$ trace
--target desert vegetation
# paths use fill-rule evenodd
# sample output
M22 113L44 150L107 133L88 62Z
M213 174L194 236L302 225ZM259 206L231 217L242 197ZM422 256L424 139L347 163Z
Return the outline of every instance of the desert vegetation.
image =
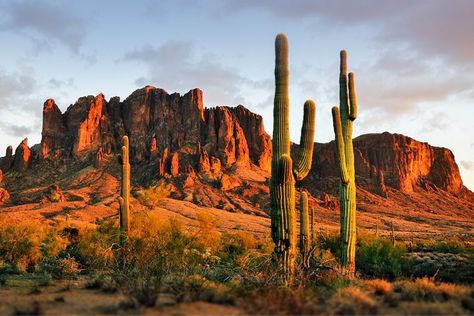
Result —
M339 260L341 248L337 232L320 233L314 241L314 247L309 258L310 269L305 268L303 257L295 258L294 281L291 285L281 283L282 267L274 258L273 244L269 239L262 240L245 231L218 231L215 224L216 218L206 213L198 214L198 227L189 227L175 219L164 220L151 210L133 214L127 243L121 243L121 231L118 216L101 221L96 227L78 227L63 220L48 226L26 221L19 225L9 225L4 215L0 228L0 273L3 313L37 313L61 309L58 294L64 296L62 304L74 304L75 298L88 293L111 298L88 312L140 312L199 302L231 308L240 313L277 314L298 314L407 313L422 314L445 313L465 314L474 311L474 274L474 252L460 241L410 244L406 242L399 242L394 246L389 238L381 238L372 233L362 233L357 237L356 266L356 278L349 278L343 274ZM11 291L24 298L24 303L19 305L6 299ZM445 258L449 254L458 256L456 270ZM48 294L55 287L51 301L35 299Z

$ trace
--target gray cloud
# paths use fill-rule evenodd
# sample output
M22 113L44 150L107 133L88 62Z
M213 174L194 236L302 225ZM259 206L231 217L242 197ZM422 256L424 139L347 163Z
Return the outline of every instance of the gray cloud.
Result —
M0 4L0 8L3 12L0 16L0 31L12 31L20 34L30 39L34 45L35 51L51 49L51 45L56 42L69 48L71 52L78 53L84 39L85 33L85 23L83 19L74 14L70 8L42 1L11 1Z
M443 0L428 0L414 1L408 0L390 1L368 0L351 1L335 0L323 0L319 1L307 0L288 1L284 0L227 0L224 6L217 8L231 12L238 12L244 10L262 10L280 18L299 22L303 19L319 21L328 28L336 26L346 28L353 28L360 25L370 26L375 34L375 39L385 43L407 44L413 49L424 53L425 57L436 56L444 58L452 62L472 62L472 52L474 48L474 41L467 40L466 35L474 33L474 21L471 17L474 7L474 2L469 0L457 0L455 3Z
M472 55L474 48L474 42L468 39L468 34L474 33L474 19L470 18L474 10L474 1L460 0L454 3L442 0L416 1L405 0L395 1L362 0L358 1L324 0L320 1L306 0L293 1L277 0L227 0L224 8L231 12L237 12L245 10L260 10L288 22L300 23L306 20L313 28L326 29L341 28L350 31L359 26L364 28L364 33L369 34L367 39L380 48L376 56L366 56L372 59L372 63L365 62L355 69L357 77L357 86L360 103L372 111L370 116L378 120L389 120L414 111L424 104L459 96L474 100L474 59ZM327 86L326 90L330 91L334 86Z
M460 164L464 169L468 170L472 170L474 167L474 162L470 161L461 160L460 163Z
M71 77L66 80L62 80L54 78L52 78L49 80L48 81L48 86L49 88L58 89L66 86L71 87L75 86L74 85L74 78Z
M158 47L154 47L149 45L126 53L122 60L139 62L144 64L147 68L148 75L139 78L134 82L139 85L143 85L151 83L156 83L160 88L170 89L170 92L178 91L186 92L190 89L198 87L205 91L205 101L207 105L213 106L222 104L237 103L244 103L245 99L242 95L241 90L244 86L250 89L261 89L265 90L269 85L268 80L254 81L248 79L242 76L237 69L219 64L217 56L207 53L200 53L191 42L183 41L169 41Z

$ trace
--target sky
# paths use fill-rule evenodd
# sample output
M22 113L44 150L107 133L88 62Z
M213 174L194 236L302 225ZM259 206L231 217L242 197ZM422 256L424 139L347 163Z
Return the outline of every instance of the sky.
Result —
M43 101L53 97L63 112L81 96L104 93L107 99L113 96L125 98L135 90L149 84L173 92L185 93L195 87L203 90L205 107L242 104L263 116L266 130L271 136L274 86L274 38L282 31L289 37L291 121L291 140L298 143L305 99L313 99L317 105L317 126L315 138L316 142L327 142L333 139L331 107L338 104L338 76L339 50L348 50L349 70L355 72L359 111L359 116L354 125L354 137L362 134L388 131L403 134L432 145L451 148L458 163L464 183L474 191L474 45L474 18L474 0L405 0L391 1L369 0L350 1L336 0L218 0L120 1L116 0L48 1L34 1L0 0L0 154L10 144L16 147L24 137L28 137L30 146L40 142Z

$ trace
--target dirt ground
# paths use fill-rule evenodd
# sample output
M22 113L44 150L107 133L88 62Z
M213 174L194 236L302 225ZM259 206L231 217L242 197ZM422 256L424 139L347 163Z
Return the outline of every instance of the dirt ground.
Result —
M40 285L41 281L32 277L22 276L9 276L5 285L0 286L0 315L65 315L78 314L83 315L106 314L148 314L171 315L239 315L244 314L241 310L233 306L220 305L199 301L177 303L173 296L164 293L157 300L157 306L152 308L133 308L126 297L119 293L105 293L99 289L86 289L87 280L83 279L71 281L54 281L47 285Z

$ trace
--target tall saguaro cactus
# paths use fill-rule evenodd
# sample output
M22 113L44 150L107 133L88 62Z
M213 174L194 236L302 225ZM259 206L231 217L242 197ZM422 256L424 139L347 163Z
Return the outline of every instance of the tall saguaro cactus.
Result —
M302 260L302 264L305 269L309 269L309 263L311 248L311 241L309 220L308 207L308 198L306 192L302 192L300 196L300 252Z
M275 43L276 60L275 69L275 87L274 110L272 170L270 187L271 203L271 224L272 238L275 244L274 252L280 261L287 280L291 278L295 260L297 248L296 244L297 240L295 206L295 180L301 180L310 172L313 152L313 143L315 124L315 103L308 99L304 105L304 114L299 153L297 162L293 164L290 154L289 119L289 106L288 83L289 79L288 58L288 41L286 35L278 33Z
M119 197L120 209L120 228L122 232L125 236L128 236L129 228L129 210L130 204L129 200L130 194L130 174L129 151L129 141L128 136L123 136L123 146L121 152L121 157L120 161L122 165L121 190L121 196Z
M347 74L347 56L346 51L342 50L340 54L340 76L339 80L340 90L340 110L337 106L332 108L332 112L334 129L337 149L336 150L338 163L340 171L340 227L341 249L341 263L345 273L351 278L355 272L356 223L356 192L353 141L352 140L353 121L357 118L357 105L353 73Z

